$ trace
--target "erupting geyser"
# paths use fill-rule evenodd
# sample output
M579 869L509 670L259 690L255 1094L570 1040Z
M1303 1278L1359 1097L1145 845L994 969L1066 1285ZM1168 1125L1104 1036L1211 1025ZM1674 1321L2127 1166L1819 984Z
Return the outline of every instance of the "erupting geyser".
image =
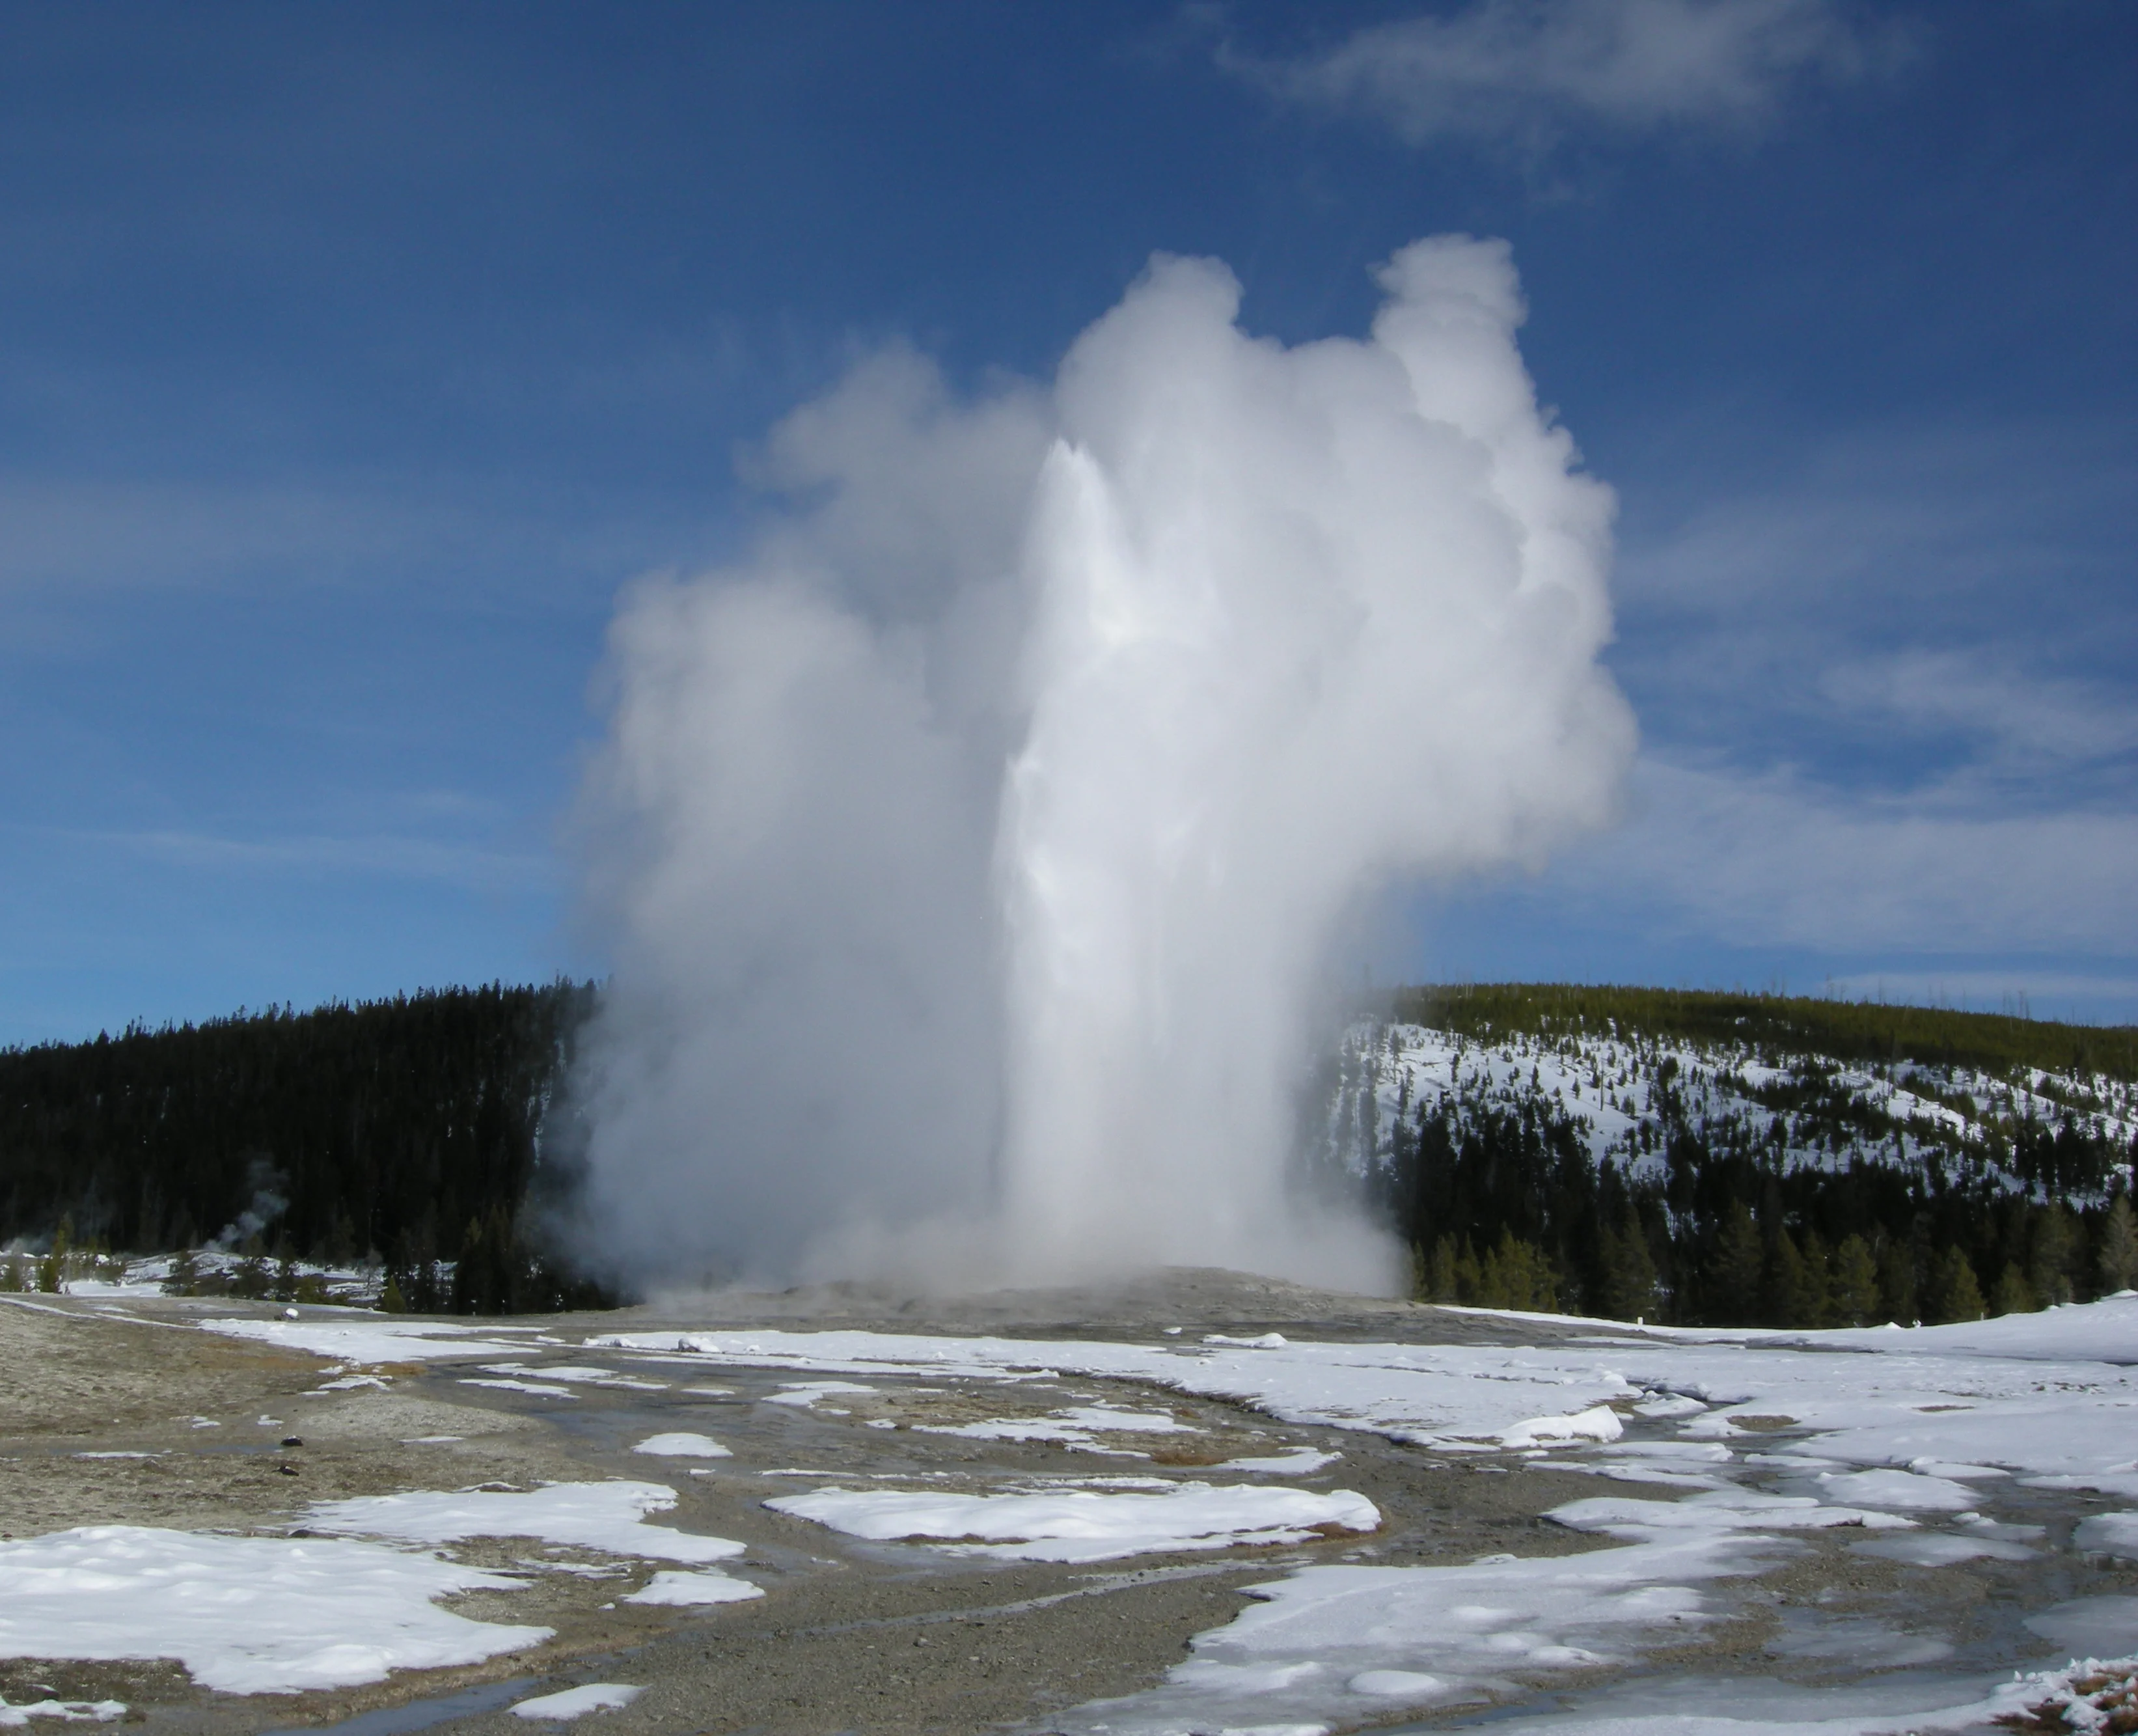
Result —
M635 592L613 630L613 728L588 789L590 888L616 966L578 1088L590 1121L589 1230L642 1274L766 1278L889 1274L949 1281L1037 1281L1159 1263L1224 1264L1368 1289L1387 1282L1387 1251L1374 1233L1287 1186L1297 1096L1329 943L1348 911L1391 883L1535 859L1555 839L1605 819L1633 740L1630 714L1594 658L1608 635L1608 490L1577 472L1571 441L1540 412L1513 340L1521 303L1504 244L1441 237L1397 255L1370 337L1281 348L1237 329L1238 286L1218 263L1162 258L1069 352L1054 383L959 403L910 352L881 355L774 432L768 469L797 501L740 567Z

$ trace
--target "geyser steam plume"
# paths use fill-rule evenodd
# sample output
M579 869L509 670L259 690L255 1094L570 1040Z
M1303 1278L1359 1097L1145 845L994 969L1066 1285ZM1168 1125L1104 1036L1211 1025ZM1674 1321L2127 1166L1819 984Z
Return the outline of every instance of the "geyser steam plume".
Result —
M1633 740L1629 712L1594 658L1608 636L1608 490L1578 472L1571 441L1540 410L1513 340L1522 306L1505 244L1441 237L1406 247L1379 275L1387 297L1368 338L1281 347L1237 328L1238 284L1218 262L1162 257L1068 352L1051 389L1015 385L962 403L910 351L880 354L774 432L764 464L792 503L740 567L635 591L613 631L613 730L586 797L591 892L615 966L578 1089L590 1120L589 1226L608 1253L642 1274L765 1279L871 1274L1025 1282L1160 1262L1224 1264L1365 1288L1385 1281L1385 1249L1370 1230L1300 1200L1286 1179L1322 969L1345 915L1389 885L1535 859L1557 838L1605 819Z

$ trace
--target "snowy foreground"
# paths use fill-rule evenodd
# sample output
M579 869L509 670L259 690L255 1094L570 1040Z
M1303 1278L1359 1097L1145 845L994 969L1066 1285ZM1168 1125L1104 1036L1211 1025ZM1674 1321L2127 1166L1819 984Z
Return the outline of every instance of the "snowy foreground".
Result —
M1937 1637L1855 1621L1813 1637L1835 1662L1857 1666L1846 1689L1808 1689L1748 1676L1640 1675L1643 1658L1721 1631L1751 1581L1822 1544L1907 1566L2041 1561L2048 1585L2057 1550L2138 1560L2138 1295L1960 1326L1795 1333L1647 1330L1554 1318L1529 1347L1169 1337L1143 1343L751 1329L609 1333L536 1351L525 1333L349 1315L202 1323L207 1330L334 1358L320 1389L348 1391L378 1364L472 1363L466 1380L569 1413L577 1391L649 1390L724 1368L793 1374L773 1402L843 1418L888 1382L920 1380L1003 1395L1069 1376L1237 1402L1288 1422L1379 1435L1440 1456L1613 1479L1548 1516L1594 1545L1580 1553L1417 1565L1301 1564L1254 1587L1255 1606L1193 1641L1191 1655L1149 1691L1055 1714L1047 1729L1086 1733L1316 1733L1534 1695L1557 1683L1576 1697L1564 1712L1501 1722L1631 1733L1960 1731L2065 1698L2065 1729L2110 1729L2098 1709L2138 1667L2138 1597L2049 1597L2023 1615L2040 1675L1985 1680ZM658 1567L626 1602L703 1606L766 1595L738 1571L744 1546L661 1523L676 1496L657 1476L728 1478L732 1455L710 1435L666 1431L637 1443L649 1477L505 1490L422 1491L314 1504L300 1536L233 1538L141 1527L94 1527L0 1544L0 1653L39 1657L178 1659L205 1686L241 1694L373 1681L393 1670L474 1662L537 1645L548 1631L448 1614L438 1597L525 1582L437 1553L472 1538L522 1538ZM1137 1474L1054 1477L983 1494L828 1473L764 1504L842 1535L996 1559L1072 1562L1364 1541L1382 1521L1363 1494L1277 1480L1343 1475L1335 1455L1304 1450L1198 1466L1193 1479ZM1080 1403L1044 1416L987 1417L930 1431L1112 1454L1188 1430L1159 1404ZM631 1685L600 1683L516 1708L529 1719L569 1718L628 1704ZM110 1706L0 1707L0 1721L115 1716ZM2068 1541L2027 1518L2049 1496L2085 1514Z
M610 1335L588 1345L852 1378L886 1374L1008 1378L1052 1371L1120 1378L1245 1402L1284 1421L1372 1431L1446 1454L1497 1452L1653 1486L1653 1499L1603 1496L1561 1506L1553 1518L1619 1544L1584 1554L1427 1567L1311 1566L1255 1589L1264 1602L1194 1642L1193 1655L1154 1691L1057 1720L1061 1728L1101 1732L1319 1732L1370 1715L1460 1704L1560 1671L1578 1678L1686 1639L1729 1616L1728 1584L1779 1564L1807 1529L1846 1528L1863 1552L1924 1564L2038 1553L2042 1529L1990 1518L2000 1482L2138 1501L2138 1296L1961 1326L1796 1333L1628 1330L1608 1321L1574 1342L1535 1348L1289 1342L1280 1337L1163 1346L781 1332ZM1736 1690L1710 1704L1570 1714L1574 1728L1643 1732L1960 1730L2055 1697L2066 1679L2048 1675L2005 1682L1915 1680L1913 1699ZM2033 1615L2044 1660L2138 1652L2138 1597L2080 1599ZM799 1499L829 1524L898 1515L913 1495L834 1490ZM1865 1667L1940 1663L1944 1647L1887 1631L1855 1635ZM2080 1527L2080 1548L2138 1555L2138 1512L2097 1514ZM2069 1728L2093 1728L2079 1704Z
M1087 1731L1320 1730L1389 1711L1457 1704L1560 1672L1582 1681L1726 1620L1731 1584L1783 1562L1808 1530L1841 1529L1862 1552L1917 1564L2033 1557L2048 1547L2039 1528L1994 1518L2002 1486L2082 1493L2138 1505L2138 1296L1961 1326L1796 1333L1630 1330L1599 1321L1590 1335L1533 1347L1291 1342L1280 1337L1139 1344L760 1330L604 1334L582 1347L666 1362L795 1372L791 1401L813 1404L892 1376L1013 1383L1056 1373L1111 1378L1243 1402L1284 1421L1374 1432L1445 1455L1490 1453L1648 1486L1652 1496L1603 1495L1562 1505L1553 1518L1613 1543L1583 1554L1419 1567L1310 1566L1257 1588L1258 1606L1195 1641L1193 1656L1152 1692L1058 1721ZM947 1548L1071 1561L1362 1530L1374 1523L1363 1497L1242 1484L1152 1485L1125 1477L1054 1496L959 1497L922 1489L824 1488L772 1504L858 1537L934 1538ZM1765 1700L1741 1684L1711 1704L1582 1715L1583 1728L1686 1731L1797 1728L1828 1732L1961 1729L2053 1695L2054 1680L1996 1683L1921 1675L1945 1651L1936 1642L1877 1631L1857 1635L1866 1666L1916 1665L1907 1704L1852 1690L1843 1702L1779 1687ZM2043 1662L2138 1650L2138 1599L2097 1597L2033 1612ZM336 1326L229 1322L220 1328L357 1360L410 1356L404 1329L369 1322ZM2078 1548L2138 1555L2138 1512L2110 1510L2080 1526ZM1105 1425L1089 1408L1063 1430Z

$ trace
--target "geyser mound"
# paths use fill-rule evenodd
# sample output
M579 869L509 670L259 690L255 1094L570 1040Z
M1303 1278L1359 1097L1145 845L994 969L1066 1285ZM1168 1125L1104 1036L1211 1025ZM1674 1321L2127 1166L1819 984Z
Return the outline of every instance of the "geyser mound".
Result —
M1162 257L1069 351L1050 390L1019 386L962 403L910 352L880 355L774 431L766 467L793 501L740 567L638 589L613 629L613 725L587 790L589 887L615 970L577 1087L588 1118L589 1230L607 1253L650 1276L773 1279L892 1273L948 1282L1045 1281L1164 1264L1220 1264L1369 1289L1387 1283L1389 1250L1364 1223L1301 1197L1287 1176L1322 967L1345 912L1389 884L1536 859L1557 838L1605 819L1633 739L1630 714L1595 657L1608 636L1608 490L1578 472L1572 442L1540 410L1513 340L1522 305L1504 244L1441 237L1397 255L1370 337L1284 347L1239 330L1237 284L1220 264Z

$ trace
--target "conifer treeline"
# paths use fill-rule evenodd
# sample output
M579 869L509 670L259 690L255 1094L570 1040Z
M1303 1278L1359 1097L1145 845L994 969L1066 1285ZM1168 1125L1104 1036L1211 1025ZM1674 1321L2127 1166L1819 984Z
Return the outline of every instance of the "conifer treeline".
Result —
M144 1252L219 1242L327 1263L382 1259L430 1304L481 1311L555 1304L561 1287L530 1250L525 1209L541 1154L544 1126L577 1031L593 1007L593 986L560 981L549 986L455 989L295 1014L285 1010L0 1052L0 1241L40 1242L68 1219L76 1242ZM456 1284L433 1265L440 1259L465 1265Z
M2077 1113L1987 1133L1990 1164L1905 1164L1858 1158L1823 1167L1789 1166L1776 1146L1695 1119L1673 1090L1676 1063L1663 1055L1654 1071L1660 1122L1638 1174L1591 1157L1584 1132L1565 1106L1545 1094L1483 1093L1423 1103L1398 1127L1374 1176L1385 1208L1414 1249L1420 1294L1433 1299L1697 1324L1807 1327L1967 1319L2087 1298L2138 1284L2138 1240L2127 1176L2135 1152L2102 1136ZM1398 995L1395 1017L1487 1043L1608 1028L1626 1041L1740 1044L1772 1054L2010 1070L2034 1066L2130 1078L2134 1032L1911 1008L1644 990L1492 985ZM1862 1100L1815 1068L1759 1093L1766 1107L1837 1155L1852 1149L1869 1114Z
M1400 989L1390 997L1387 1016L1472 1038L1483 1033L1541 1034L1553 1029L1618 1028L1649 1039L1706 1044L1737 1044L1781 1054L1813 1054L1842 1062L1873 1063L1908 1059L1940 1067L1966 1066L2001 1074L2019 1066L2138 1080L2138 1027L2078 1025L2018 1016L1824 997L1595 985L1479 984Z

